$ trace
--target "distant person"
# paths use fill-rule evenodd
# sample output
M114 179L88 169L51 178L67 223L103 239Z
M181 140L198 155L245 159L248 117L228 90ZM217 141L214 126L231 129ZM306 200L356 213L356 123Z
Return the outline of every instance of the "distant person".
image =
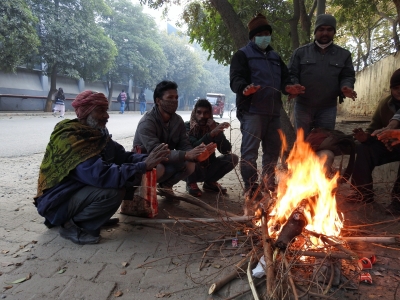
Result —
M274 191L276 187L275 178L275 171L281 148L281 142L278 130L281 128L280 119L280 114L282 106L281 93L294 95L304 92L304 87L292 84L287 67L278 54L270 45L272 30L264 15L259 14L248 22L249 38L249 43L240 49L233 55L230 66L230 87L236 95L237 116L239 120L242 134L240 169L244 184L244 195L246 200L251 199L258 186L257 160L259 156L259 147L262 146L262 187L265 192Z
M54 99L55 97L55 105L53 111L53 115L55 118L57 110L60 114L59 118L64 118L65 110L65 96L62 88L60 87L56 93Z
M139 96L140 110L142 116L146 111L146 100L144 92L144 90L141 90L141 94L140 92Z
M294 114L296 130L303 128L305 138L310 133L312 129L320 127L333 130L335 126L337 111L337 98L340 97L340 104L346 96L354 100L358 96L354 90L355 73L350 52L333 43L333 39L336 32L336 20L332 15L322 14L317 16L314 33L314 41L295 50L291 58L288 66L292 81L305 87L305 92L297 96L294 105Z
M199 99L196 103L191 115L190 121L185 122L186 129L190 142L193 147L203 144L207 145L211 143L215 143L221 155L217 157L213 152L206 161L196 163L195 171L187 177L186 189L191 196L200 197L202 193L196 182L203 182L203 190L227 194L227 189L221 186L218 181L235 168L239 159L237 155L231 153L232 148L231 144L226 138L224 134L224 130L230 127L230 123L224 122L219 124L213 120L212 110L212 106L207 99Z
M204 161L214 152L216 147L215 143L211 143L207 145L201 144L193 148L186 133L185 125L181 116L176 113L178 105L178 87L176 83L172 81L161 81L155 88L153 97L155 105L152 110L145 114L139 122L134 136L133 145L133 150L139 148L142 153L152 153L160 144L166 143L171 152L167 160L158 166L157 172L162 175L157 179L159 193L167 198L174 198L173 186L181 180L186 180L187 176L194 172L196 163Z
M125 194L127 188L139 185L143 174L157 166L161 162L166 160L170 152L165 144L161 144L149 155L143 155L125 151L123 147L112 139L106 127L109 117L108 112L108 101L104 94L87 90L79 94L72 103L78 118L71 120L67 119L60 122L56 125L51 135L39 172L37 194L34 202L39 214L45 218L45 223L48 227L61 226L59 230L60 236L77 244L94 244L100 241L100 228L107 223L119 207Z
M118 97L120 101L120 112L118 113L123 114L125 109L125 104L127 97L127 95L124 90L122 90Z
M129 105L131 98L130 99L130 95L131 94L127 93L126 103L125 108L125 110L130 111L130 109Z

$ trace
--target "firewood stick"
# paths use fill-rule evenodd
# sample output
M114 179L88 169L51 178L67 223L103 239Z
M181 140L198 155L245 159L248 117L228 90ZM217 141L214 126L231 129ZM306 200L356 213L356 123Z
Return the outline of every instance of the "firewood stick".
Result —
M330 261L330 265L331 271L330 278L328 284L323 292L324 295L326 295L329 291L331 289L334 277L334 266L332 262L333 261Z
M198 206L208 211L220 213L218 214L223 214L231 217L238 216L234 214L226 211L222 211L211 206L199 199L191 196L186 197L182 196L178 196L176 195L172 198L179 200Z
M290 266L288 262L284 252L282 250L281 252L286 270L289 283L294 296L294 299L297 300L299 299L295 284L292 277L290 269Z
M247 275L250 287L251 290L253 295L253 299L258 300L259 300L259 298L257 292L255 288L254 283L251 272L251 265L249 262L247 269ZM252 256L251 255L250 261L252 260Z
M390 236L392 237L386 236L360 236L358 237L341 237L340 239L350 243L353 242L365 242L369 243L371 242L375 243L388 244L396 244L400 243L400 237L398 236Z
M191 223L200 222L207 223L230 222L244 222L249 221L253 218L252 217L246 216L238 216L234 217L227 217L205 218L175 218L181 223ZM140 218L136 218L132 221L126 222L128 224L135 225L156 224L173 223L178 222L174 219L152 219Z
M271 240L269 236L266 220L265 222L265 213L263 210L261 220L263 243L264 255L266 266L265 265L267 278L266 280L267 294L268 298L272 298L274 291L273 284L275 276L272 251L271 244Z
M299 251L294 254L301 256L309 256L319 258L326 258L326 257L330 258L349 259L349 260L352 259L348 254L344 254L340 252L332 252L328 253L312 251Z
M205 250L202 256L201 261L199 267L199 271L203 270L202 269L203 261L206 254L208 250L212 248L214 245L214 243L213 243L209 245Z
M238 278L238 276L243 275L243 268L246 268L248 262L249 263L251 264L251 268L254 268L257 264L258 263L257 259L253 259L253 261L248 261L250 256L253 252L254 251L250 251L245 258L244 258L235 266L235 270L230 273L225 277L218 281L213 283L210 287L208 292L210 296L211 295L219 290L228 283L234 279Z
M347 254L354 260L358 259L358 255L352 251L346 248L340 244L332 240L328 237L324 235L311 231L309 231L307 230L308 233L316 237L321 239L321 240L329 245L334 247L341 251L345 252Z

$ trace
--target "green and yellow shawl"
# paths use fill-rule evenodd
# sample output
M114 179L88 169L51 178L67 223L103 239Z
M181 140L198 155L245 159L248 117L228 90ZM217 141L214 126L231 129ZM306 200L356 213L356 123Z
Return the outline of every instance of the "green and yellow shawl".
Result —
M36 198L41 196L45 190L50 188L61 182L77 165L100 153L105 146L109 138L105 136L98 130L82 124L76 119L70 120L66 119L58 123L55 127L51 135L40 167L39 174L37 192Z

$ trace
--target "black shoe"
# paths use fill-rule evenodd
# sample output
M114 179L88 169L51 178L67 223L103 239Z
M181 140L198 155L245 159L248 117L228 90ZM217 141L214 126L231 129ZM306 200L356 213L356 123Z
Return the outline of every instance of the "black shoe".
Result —
M60 236L66 239L68 239L75 243L80 245L89 244L94 244L98 243L100 239L100 235L98 236L94 236L84 231L80 228L76 226L73 222L69 221L59 228L59 232Z
M345 201L349 203L360 204L366 203L370 203L374 202L374 198L372 194L366 195L364 195L356 191L353 192L353 193L346 197Z
M218 192L216 193L222 192L220 193L225 194L227 193L227 189L223 187L217 182L204 182L203 186L203 190L207 191Z
M186 186L186 191L191 195L195 197L199 197L202 196L202 193L197 184L198 183L187 183Z
M117 225L119 222L119 218L111 218L103 224L102 227L108 227Z
M400 203L396 202L392 202L386 207L385 214L389 215L398 216L400 215Z

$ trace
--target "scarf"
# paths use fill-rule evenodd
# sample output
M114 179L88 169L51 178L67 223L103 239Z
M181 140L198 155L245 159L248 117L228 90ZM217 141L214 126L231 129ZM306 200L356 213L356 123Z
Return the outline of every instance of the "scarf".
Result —
M71 120L67 119L58 123L55 127L51 135L40 167L39 174L37 192L36 198L41 196L45 190L53 187L59 183L79 164L96 155L100 154L108 141L109 137L105 135L99 130L82 124L77 119Z
M201 137L210 132L212 131L208 125L204 126L199 126L195 116L195 110L193 110L191 114L190 121L190 129L188 135L191 136ZM211 119L213 119L213 117L211 114Z

